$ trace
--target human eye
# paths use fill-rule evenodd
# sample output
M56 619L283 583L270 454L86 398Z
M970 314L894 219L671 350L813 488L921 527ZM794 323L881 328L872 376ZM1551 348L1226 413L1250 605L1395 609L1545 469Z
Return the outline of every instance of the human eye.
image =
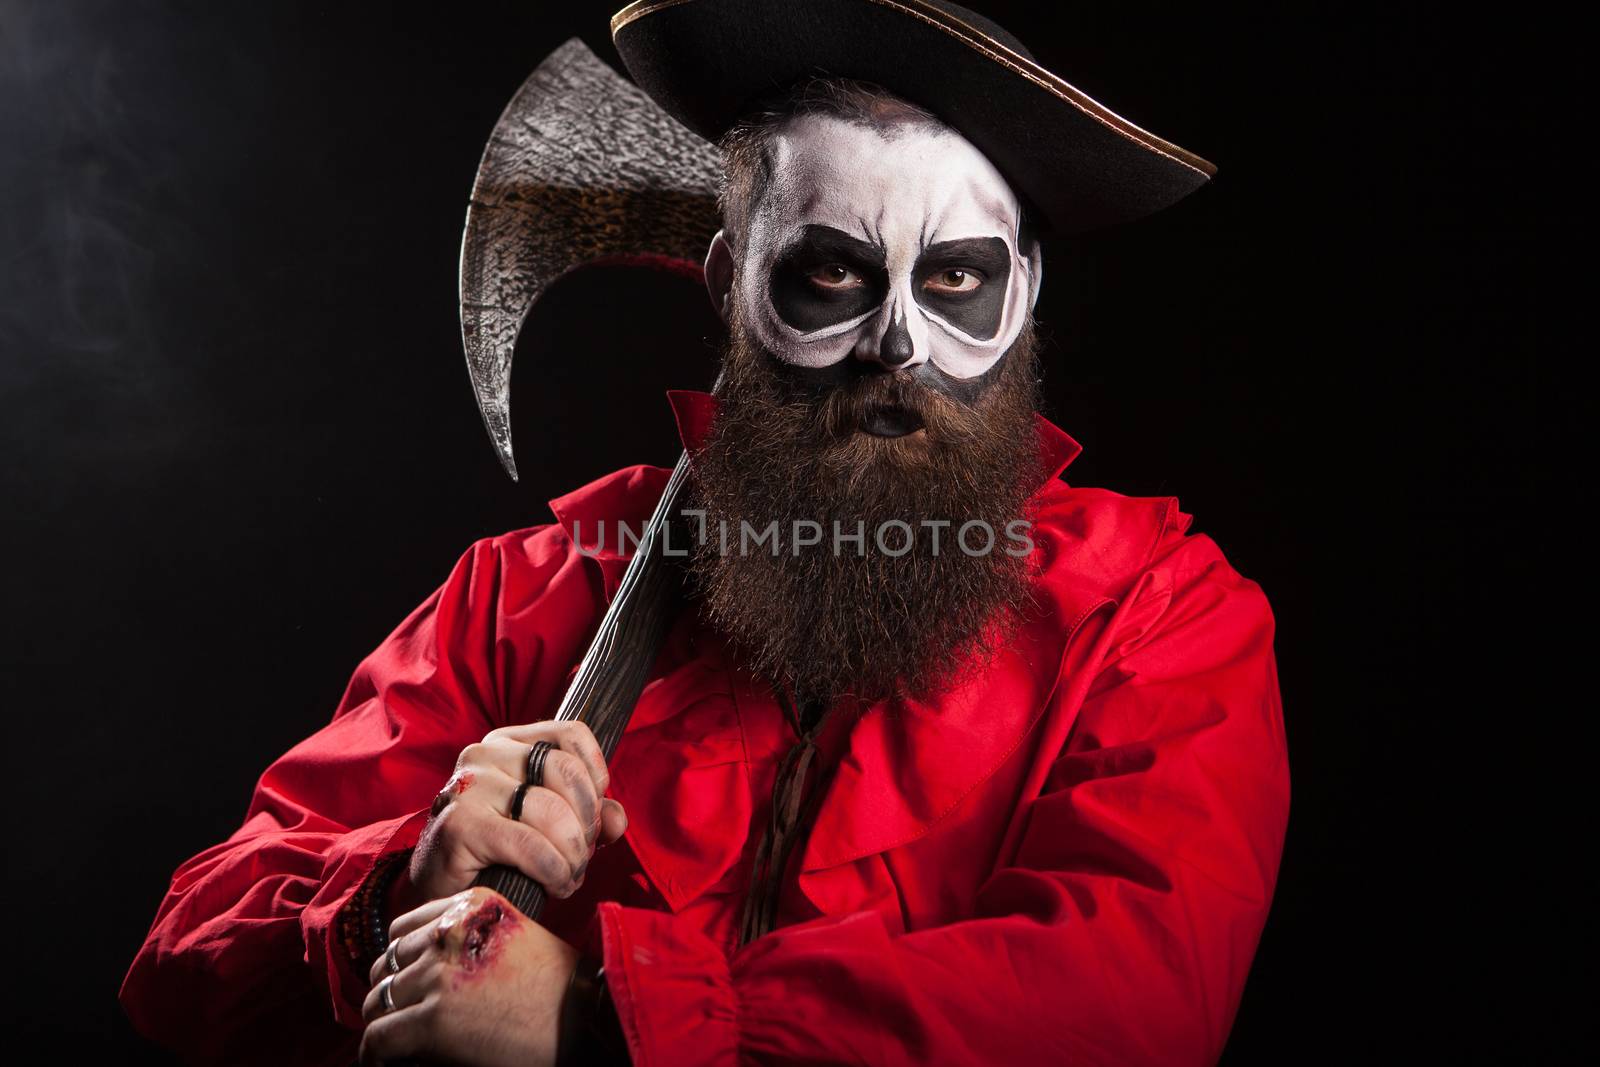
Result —
M983 284L983 277L981 272L967 268L954 267L941 270L924 279L924 288L936 293L948 295L973 292Z
M842 264L834 262L820 265L810 269L804 274L808 281L821 290L833 292L858 288L866 282L859 273Z

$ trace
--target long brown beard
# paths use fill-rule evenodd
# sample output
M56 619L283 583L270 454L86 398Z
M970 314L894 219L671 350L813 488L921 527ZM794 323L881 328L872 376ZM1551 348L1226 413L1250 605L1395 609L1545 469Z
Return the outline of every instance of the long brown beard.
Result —
M1008 523L1031 518L1026 505L1041 476L1033 415L1038 407L1036 344L1031 321L1008 352L995 379L970 407L901 373L875 373L815 396L792 383L735 316L726 348L717 418L694 467L694 506L705 509L705 536L695 541L690 568L703 613L744 654L755 673L788 687L798 700L825 708L844 698L866 705L897 693L924 700L983 668L1030 606L1029 560L1006 534ZM866 409L889 402L920 413L925 429L913 437L885 438L857 432ZM893 519L909 524L914 543L902 556L880 551L873 533ZM989 552L973 555L961 550L956 534L969 520L982 520L995 535ZM776 519L780 552L762 546L740 551L740 520L759 530ZM800 519L821 524L821 543L796 549L791 534ZM885 527L884 543L895 553L906 543L904 527ZM865 550L848 540L835 552L834 521L845 536L865 530ZM966 543L976 551L987 539L977 527ZM951 524L934 530L924 520L946 520ZM725 552L720 530L729 530Z

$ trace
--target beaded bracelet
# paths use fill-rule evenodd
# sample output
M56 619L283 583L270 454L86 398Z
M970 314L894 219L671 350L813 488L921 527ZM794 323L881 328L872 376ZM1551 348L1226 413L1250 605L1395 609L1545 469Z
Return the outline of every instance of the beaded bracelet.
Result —
M387 932L388 922L383 906L390 888L405 868L412 850L405 850L382 858L376 864L340 914L341 939L352 962L368 965L387 949L388 939Z

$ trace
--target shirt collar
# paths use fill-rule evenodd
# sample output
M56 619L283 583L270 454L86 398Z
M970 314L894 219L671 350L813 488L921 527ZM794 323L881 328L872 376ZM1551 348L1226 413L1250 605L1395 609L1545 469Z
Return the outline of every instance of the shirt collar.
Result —
M700 450L708 437L716 413L717 399L710 393L697 390L667 390L667 397L672 406L680 438L686 451L692 454ZM1064 431L1042 415L1036 413L1034 417L1037 440L1040 452L1042 477L1035 491L1055 480L1082 451L1081 446Z

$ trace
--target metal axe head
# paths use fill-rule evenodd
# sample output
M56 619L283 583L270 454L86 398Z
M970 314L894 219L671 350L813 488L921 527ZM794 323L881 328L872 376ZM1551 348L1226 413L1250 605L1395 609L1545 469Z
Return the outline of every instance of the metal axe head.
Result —
M553 282L576 267L610 257L652 255L699 262L718 226L716 197L722 171L717 148L681 125L574 37L552 52L525 81L502 114L483 152L467 214L460 261L460 310L465 357L479 409L502 464L517 479L509 417L511 373L516 341L529 311Z

